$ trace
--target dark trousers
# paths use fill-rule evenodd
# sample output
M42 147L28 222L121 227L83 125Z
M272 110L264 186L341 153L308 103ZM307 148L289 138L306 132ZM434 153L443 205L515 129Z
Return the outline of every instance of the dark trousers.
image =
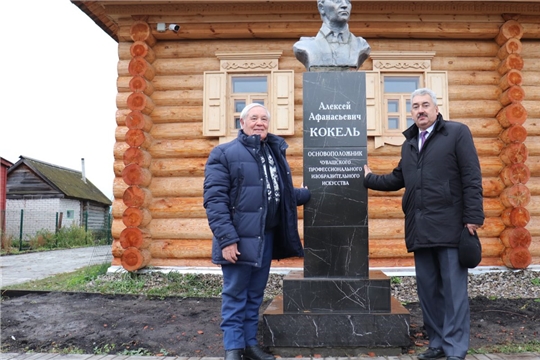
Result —
M223 279L222 304L222 317L221 328L223 332L223 340L225 350L241 349L257 344L257 335L259 316L259 310L262 303L269 275L272 257L273 233L267 230L265 236L262 263L260 268L247 265L229 264L231 265L222 265Z
M470 313L468 295L468 270L459 263L457 248L441 247L430 248L418 250L414 252L415 265L418 294L423 315L425 329L429 337L429 347L443 349L446 356L454 356L465 357L469 347L470 327Z

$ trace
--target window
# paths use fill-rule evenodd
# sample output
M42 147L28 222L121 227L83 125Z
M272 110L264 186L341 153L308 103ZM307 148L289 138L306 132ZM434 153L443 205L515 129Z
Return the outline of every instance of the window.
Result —
M259 52L257 53L215 53L220 60L220 71L209 71L204 73L203 135L220 137L220 142L225 142L235 138L240 127L240 113L247 104L255 102L265 105L269 110L272 116L269 127L270 132L279 135L294 135L294 72L290 70L278 70L278 62L281 52Z
M410 94L416 89L420 87L421 79L421 75L411 75L407 76L386 74L388 75L383 75L383 93L385 118L384 128L386 133L390 133L395 131L400 133L414 123L413 119L410 116L411 105L410 100Z
M66 213L66 218L69 219L74 219L74 210L67 210Z
M240 129L240 113L245 106L251 103L258 103L267 106L268 100L268 75L260 75L256 76L244 75L231 75L229 83L231 87L230 92L230 102L229 107L232 108L232 115L234 118L234 122L229 123L232 125L229 132L228 136L236 136L238 129Z
M369 55L373 61L373 71L366 71L367 128L369 136L374 136L375 146L377 148L386 144L401 145L405 139L402 132L414 123L410 115L410 95L415 89L423 87L431 88L437 95L437 104L441 113L445 119L448 119L448 95L447 74L443 71L431 71L431 60L435 54L434 52L373 52Z

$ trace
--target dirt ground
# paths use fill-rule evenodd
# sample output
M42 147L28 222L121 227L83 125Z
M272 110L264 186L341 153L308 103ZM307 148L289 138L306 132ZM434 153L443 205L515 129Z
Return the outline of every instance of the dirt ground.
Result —
M62 349L79 349L86 353L112 354L123 353L142 355L162 354L172 356L223 357L222 335L219 327L221 299L166 298L161 299L133 296L116 296L89 294L48 293L9 297L3 296L1 304L1 340L2 352L24 352L28 351L43 352L58 351ZM540 302L529 299L502 299L494 300L480 297L471 299L471 349L487 348L494 345L517 344L540 340ZM411 319L410 334L412 343L401 352L413 354L425 348L427 340L422 328L422 316L417 303L411 303L405 306L410 311Z

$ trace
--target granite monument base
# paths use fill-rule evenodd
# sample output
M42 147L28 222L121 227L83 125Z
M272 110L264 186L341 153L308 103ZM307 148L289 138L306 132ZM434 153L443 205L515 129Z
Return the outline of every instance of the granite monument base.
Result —
M275 298L263 313L263 345L281 356L288 356L289 352L296 355L312 355L326 353L330 356L352 356L372 351L378 354L399 354L402 348L410 345L409 331L410 315L397 299L390 296L390 279L380 271L370 271L369 278L303 278L303 271L293 271L284 278L284 295Z

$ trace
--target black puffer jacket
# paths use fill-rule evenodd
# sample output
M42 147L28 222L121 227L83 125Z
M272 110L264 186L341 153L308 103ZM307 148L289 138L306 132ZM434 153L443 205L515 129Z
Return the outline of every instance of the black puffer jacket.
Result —
M398 165L390 174L382 175L368 174L364 180L364 186L376 190L393 191L405 187L402 203L402 208L405 215L405 237L407 249L410 253L418 249L438 246L457 247L464 224L484 224L481 169L471 133L467 126L458 122L444 121L439 113L436 123L421 152L418 152L418 127L413 125L403 132L406 138L401 150L401 159Z
M261 141L259 135L248 136L240 130L237 139L218 146L213 149L206 163L204 187L204 203L210 227L213 233L212 261L217 264L229 264L222 256L222 248L237 242L240 254L237 263L260 267L262 256L267 208L267 198L264 172L261 160ZM305 204L310 198L309 189L293 187L291 172L286 159L286 150L288 146L283 138L268 133L266 144L271 147L278 169L281 195L280 208L280 220L275 232L273 252L273 259L281 259L291 257L302 257L304 254L298 231L297 206Z

